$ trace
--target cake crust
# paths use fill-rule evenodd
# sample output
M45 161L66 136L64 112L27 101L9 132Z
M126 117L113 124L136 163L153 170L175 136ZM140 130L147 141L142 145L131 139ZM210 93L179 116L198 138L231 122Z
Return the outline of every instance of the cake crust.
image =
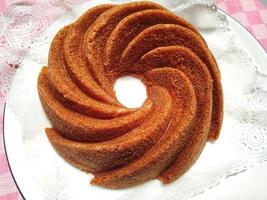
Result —
M102 5L90 9L75 22L62 28L52 41L49 54L48 66L43 68L40 72L37 85L39 96L43 107L53 127L44 129L47 136L56 151L69 163L80 169L95 175L90 183L109 188L127 188L157 178L164 183L169 183L174 181L185 173L194 163L198 158L208 140L216 140L220 132L223 116L223 94L219 69L218 65L207 44L197 29L185 20L177 16L158 4L146 1L141 1L124 4ZM123 75L134 76L142 80L147 90L147 98L141 107L132 109L123 106L117 99L113 89L116 80Z

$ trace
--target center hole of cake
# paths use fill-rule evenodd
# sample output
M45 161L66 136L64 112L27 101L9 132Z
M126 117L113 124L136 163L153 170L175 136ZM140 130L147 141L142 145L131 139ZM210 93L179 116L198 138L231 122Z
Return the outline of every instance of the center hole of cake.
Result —
M116 93L116 96L120 103L129 108L136 108L141 107L143 103L147 97L146 91L146 87L145 86L141 80L132 76L124 76L116 80L114 88Z

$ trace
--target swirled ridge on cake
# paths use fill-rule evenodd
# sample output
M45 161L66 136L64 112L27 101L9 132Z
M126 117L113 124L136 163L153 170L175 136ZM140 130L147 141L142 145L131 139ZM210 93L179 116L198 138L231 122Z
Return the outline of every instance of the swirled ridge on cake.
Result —
M207 140L217 140L221 126L223 114L223 103L222 90L219 70L215 60L206 43L197 30L190 24L161 6L152 2L134 2L120 5L101 5L90 9L75 22L61 29L53 39L50 49L48 67L44 67L40 73L38 81L38 90L40 99L44 109L52 124L52 128L47 128L46 133L50 141L56 150L64 159L80 169L91 172L95 175L90 183L112 188L122 188L135 185L158 177L164 184L175 180L189 169L199 156ZM113 88L115 80L124 75L132 75L140 78L147 87L147 99L140 108L132 109L127 108L120 104L116 98Z

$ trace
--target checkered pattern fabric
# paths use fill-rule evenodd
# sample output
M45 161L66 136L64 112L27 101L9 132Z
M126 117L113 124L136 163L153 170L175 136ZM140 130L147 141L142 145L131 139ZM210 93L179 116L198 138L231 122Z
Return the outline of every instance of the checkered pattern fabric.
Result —
M261 0L218 0L216 3L218 7L228 13L232 16L238 21L261 43L263 47L267 50L267 1Z

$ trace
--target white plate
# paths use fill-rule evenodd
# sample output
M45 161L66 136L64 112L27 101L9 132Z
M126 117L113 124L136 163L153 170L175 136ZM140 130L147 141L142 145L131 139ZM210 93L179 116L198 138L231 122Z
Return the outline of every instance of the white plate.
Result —
M37 184L33 181L40 174L36 174L36 171L31 171L30 165L32 166L39 163L27 163L24 156L27 149L24 148L23 140L17 138L20 138L22 134L22 128L19 120L15 113L11 111L11 110L7 101L4 118L4 137L5 145L10 167L15 180L24 198L28 200L37 200L45 199L44 196L49 199L53 199L53 195L63 199L99 199L116 198L121 200L129 198L136 189L132 190L131 189L118 191L108 190L104 190L101 188L90 186L89 188L89 179L90 175L86 175L78 170L65 163L62 159L58 157L51 147L44 134L37 139L38 143L35 144L37 148L40 147L40 151L36 162L42 163L44 160L53 161L53 159L57 159L59 160L59 166L65 169L64 173L69 173L69 175L73 177L73 180L79 180L80 184L76 185L77 190L85 191L84 193L76 194L76 196L70 196L66 197L64 196L67 192L68 188L57 188L61 186L60 182L65 181L64 177L50 177L44 176L43 179L44 182L49 182L51 187L46 192L46 188L42 188L43 193L39 193L42 182L39 177L39 184ZM230 25L240 38L245 41L248 48L257 65L260 66L264 66L267 61L266 53L257 41L247 30L229 16L228 18ZM159 188L159 181L153 181L148 184L137 187L139 194L135 194L135 199L146 196L147 199L156 197L160 191L154 191L148 194L143 193L155 187ZM31 114L28 119L28 124L35 123L36 119L33 117L35 112L35 107L33 106L32 110L28 110ZM45 125L39 128L43 129L48 122L45 117L42 117L37 119L42 121L40 123ZM53 163L46 168L47 172L55 170L53 167ZM34 68L31 68L37 75L40 68ZM54 194L52 193L60 190L61 194ZM31 99L27 99L28 103L31 104ZM93 190L94 196L89 196ZM33 151L32 156L36 156ZM50 159L50 155L54 158ZM61 172L61 168L57 169ZM50 190L54 187L54 191Z

